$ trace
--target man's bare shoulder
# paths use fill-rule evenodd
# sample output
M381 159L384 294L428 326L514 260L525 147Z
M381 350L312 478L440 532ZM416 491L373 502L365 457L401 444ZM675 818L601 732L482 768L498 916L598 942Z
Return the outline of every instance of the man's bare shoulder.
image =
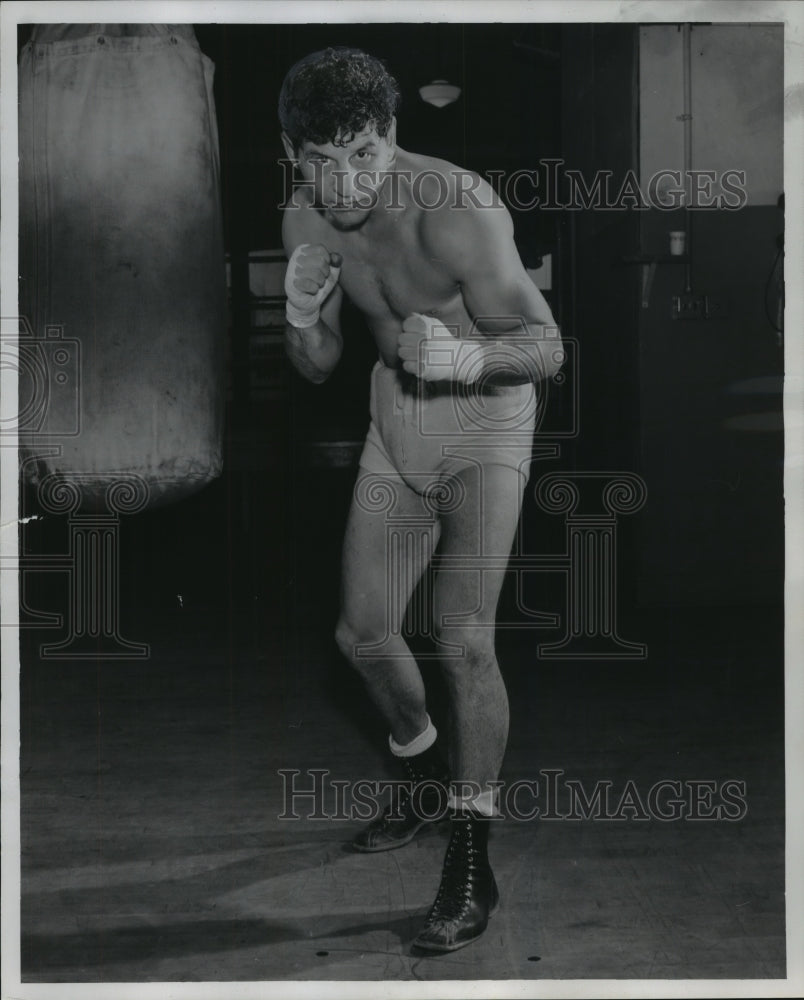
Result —
M489 183L478 173L445 160L436 157L406 152L400 167L410 179L410 189L418 207L430 212L442 209L458 210L497 209L505 211L502 201Z
M419 231L426 250L449 266L465 261L468 256L479 255L483 257L494 248L507 247L513 236L513 225L509 211L492 186L477 173L433 157L411 157L414 174L418 168L420 180L412 190L419 212Z

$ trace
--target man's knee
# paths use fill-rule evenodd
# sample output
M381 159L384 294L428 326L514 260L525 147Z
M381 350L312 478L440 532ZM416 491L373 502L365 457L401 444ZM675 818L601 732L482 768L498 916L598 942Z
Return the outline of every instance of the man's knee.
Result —
M386 631L378 623L372 624L369 620L358 626L342 614L337 624L335 632L335 641L342 655L359 670L366 658L367 647L381 644L386 638Z
M447 625L437 619L434 625L435 638L444 648L445 654L442 661L447 672L459 674L468 670L479 672L489 669L496 669L496 659L494 645L494 628L480 623L463 623L459 625Z
M358 641L357 634L347 619L341 617L338 621L335 632L335 642L342 655L351 662L355 657L355 652Z

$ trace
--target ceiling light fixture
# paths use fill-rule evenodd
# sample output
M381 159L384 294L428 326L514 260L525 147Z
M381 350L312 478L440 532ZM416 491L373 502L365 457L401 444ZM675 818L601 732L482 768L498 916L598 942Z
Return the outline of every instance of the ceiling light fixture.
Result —
M461 89L457 86L449 83L447 80L435 80L419 89L419 93L423 101L439 108L446 106L456 101L461 93Z

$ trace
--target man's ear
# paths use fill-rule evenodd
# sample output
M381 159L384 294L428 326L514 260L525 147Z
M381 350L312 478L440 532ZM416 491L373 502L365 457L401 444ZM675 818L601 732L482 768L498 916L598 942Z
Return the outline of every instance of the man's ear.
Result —
M296 161L298 157L291 140L283 130L281 134L282 143L289 160Z
M395 116L393 116L386 136L386 140L390 146L395 148L396 144L396 130L397 120Z

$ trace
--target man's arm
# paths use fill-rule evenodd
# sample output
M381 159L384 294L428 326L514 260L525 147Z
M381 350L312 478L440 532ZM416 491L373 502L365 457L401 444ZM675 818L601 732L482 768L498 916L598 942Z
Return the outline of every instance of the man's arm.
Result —
M287 301L285 333L285 349L290 361L302 376L315 383L323 382L334 371L342 352L342 340L339 317L343 291L339 287L340 258L321 245L302 243L295 225L287 220L289 209L283 220L283 240L289 261L285 282Z
M513 240L513 225L509 212L489 188L483 206L458 210L445 206L426 220L427 238L435 256L444 261L460 286L465 307L474 321L472 336L484 335L471 357L473 380L480 378L499 384L538 382L555 374L563 364L560 333L546 301L525 270ZM466 337L469 331L461 330L461 336Z

